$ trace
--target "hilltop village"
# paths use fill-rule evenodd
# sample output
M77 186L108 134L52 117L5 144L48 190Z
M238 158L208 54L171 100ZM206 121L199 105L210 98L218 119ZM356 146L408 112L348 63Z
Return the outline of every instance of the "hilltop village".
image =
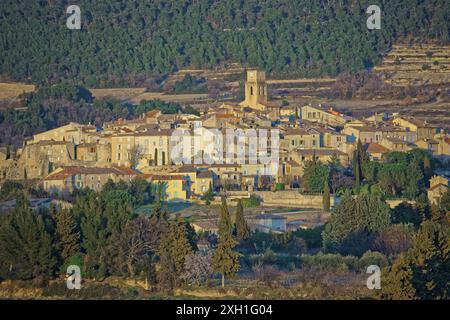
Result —
M13 153L4 147L0 152L0 176L2 180L34 180L51 194L68 195L77 189L88 188L99 191L108 180L128 182L138 177L151 182L162 182L166 184L166 196L168 201L189 201L199 199L208 191L243 191L250 192L275 190L281 184L283 190L300 188L305 165L308 161L318 161L325 163L338 160L343 166L349 166L359 140L372 161L383 161L383 154L395 151L405 152L417 148L425 150L435 157L445 161L450 157L450 136L437 127L423 121L397 114L374 114L368 118L355 119L334 110L312 105L284 106L269 102L265 71L248 70L245 85L245 100L238 104L222 104L219 108L201 108L199 116L191 114L162 114L160 110L155 109L132 120L121 119L106 123L100 128L90 125L73 123L37 134L25 141L22 148ZM245 161L225 161L221 163L174 161L175 146L171 138L175 131L192 132L197 128L215 130L225 135L226 130L266 130L269 134L259 137L259 144L271 147L271 132L277 132L277 170L267 170L268 163ZM251 154L251 144L247 137L244 144L247 161ZM206 158L207 146L200 144L201 158ZM234 137L223 144L236 144L238 137ZM271 155L271 148L267 147L266 154Z

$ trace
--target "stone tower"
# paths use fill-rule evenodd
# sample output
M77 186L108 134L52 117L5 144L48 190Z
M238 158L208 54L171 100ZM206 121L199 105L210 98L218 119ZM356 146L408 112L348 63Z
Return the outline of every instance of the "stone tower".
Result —
M268 92L267 91L266 76L264 71L252 70L247 70L247 79L245 83L245 101L241 103L241 105L250 107L254 109L260 110L264 110L268 100L267 97Z

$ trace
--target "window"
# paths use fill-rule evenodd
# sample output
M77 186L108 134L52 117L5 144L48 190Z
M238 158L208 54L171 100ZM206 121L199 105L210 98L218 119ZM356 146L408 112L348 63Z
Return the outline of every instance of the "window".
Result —
M253 88L251 85L250 90L250 95L253 95Z

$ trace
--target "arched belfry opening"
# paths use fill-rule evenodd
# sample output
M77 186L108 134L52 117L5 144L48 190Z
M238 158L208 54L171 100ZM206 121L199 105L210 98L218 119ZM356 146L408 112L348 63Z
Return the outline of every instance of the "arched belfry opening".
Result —
M245 101L240 104L244 105L253 108L253 109L264 110L268 100L267 97L267 92L266 75L264 71L261 71L252 69L247 71L247 78L245 84Z

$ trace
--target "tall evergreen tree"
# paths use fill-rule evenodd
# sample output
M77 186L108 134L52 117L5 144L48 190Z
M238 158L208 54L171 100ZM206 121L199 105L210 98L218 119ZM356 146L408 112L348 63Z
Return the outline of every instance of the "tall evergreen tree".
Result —
M176 278L175 280L176 268L175 263L172 257L171 252L171 239L168 237L164 237L161 242L158 250L159 254L159 268L157 272L157 277L158 287L160 291L170 295L173 293L175 286Z
M61 252L61 256L63 261L67 261L70 257L80 252L80 232L78 231L78 227L71 211L69 210L63 209L55 216L56 224L57 239Z
M250 229L245 219L244 215L244 211L242 201L243 200L239 199L236 210L235 225L236 238L238 242L240 242L249 238L250 234Z
M181 276L184 270L184 266L185 262L187 256L193 252L193 249L188 239L188 234L184 220L180 217L170 223L169 230L168 238L170 239L170 255L174 265L174 270L175 284L176 286L177 281Z
M169 221L167 209L163 207L162 202L157 202L151 213L150 218L150 223L152 231L152 237L151 239L152 247L157 251L163 239L168 233L169 225Z
M353 159L352 164L353 174L355 178L355 186L358 187L361 185L363 179L365 166L369 161L368 155L365 151L363 146L361 140L358 139L357 147L353 154Z
M329 212L330 210L330 190L329 185L327 180L325 180L324 185L323 202L323 210Z
M225 276L233 276L238 272L240 267L239 262L240 253L233 251L233 250L237 243L232 236L232 229L231 220L225 198L222 198L221 212L219 220L219 235L217 247L214 252L212 262L214 271L220 273L222 276L222 287L225 287Z
M377 235L391 224L391 218L390 209L387 205L378 195L369 193L360 195L354 199L348 192L336 208L330 220L326 225L322 234L323 240L323 245L326 250L356 255L362 253L369 248L372 236ZM363 248L363 244L356 246L358 242L357 239L366 241L368 248Z
M8 272L7 276L20 279L34 279L45 280L50 278L53 274L55 270L56 260L52 243L51 237L46 230L43 218L30 208L25 196L21 196L17 201L16 207L10 215L3 217L0 226L0 259L8 268Z
M436 299L445 300L450 298L450 273L447 271L450 270L450 235L448 227L429 221L425 221L421 226L420 230L414 238L412 247L404 254L397 258L390 269L384 270L384 274L382 278L382 298L387 299L417 299L432 300Z
M80 223L82 238L82 242L81 244L86 253L85 264L84 262L85 271L88 276L96 279L105 277L107 273L107 266L105 260L105 250L107 247L107 240L108 236L107 221L103 213L103 208L101 199L94 193L90 193L85 197L80 197L77 199L73 208L74 212L76 212L75 216L79 215L81 223Z

